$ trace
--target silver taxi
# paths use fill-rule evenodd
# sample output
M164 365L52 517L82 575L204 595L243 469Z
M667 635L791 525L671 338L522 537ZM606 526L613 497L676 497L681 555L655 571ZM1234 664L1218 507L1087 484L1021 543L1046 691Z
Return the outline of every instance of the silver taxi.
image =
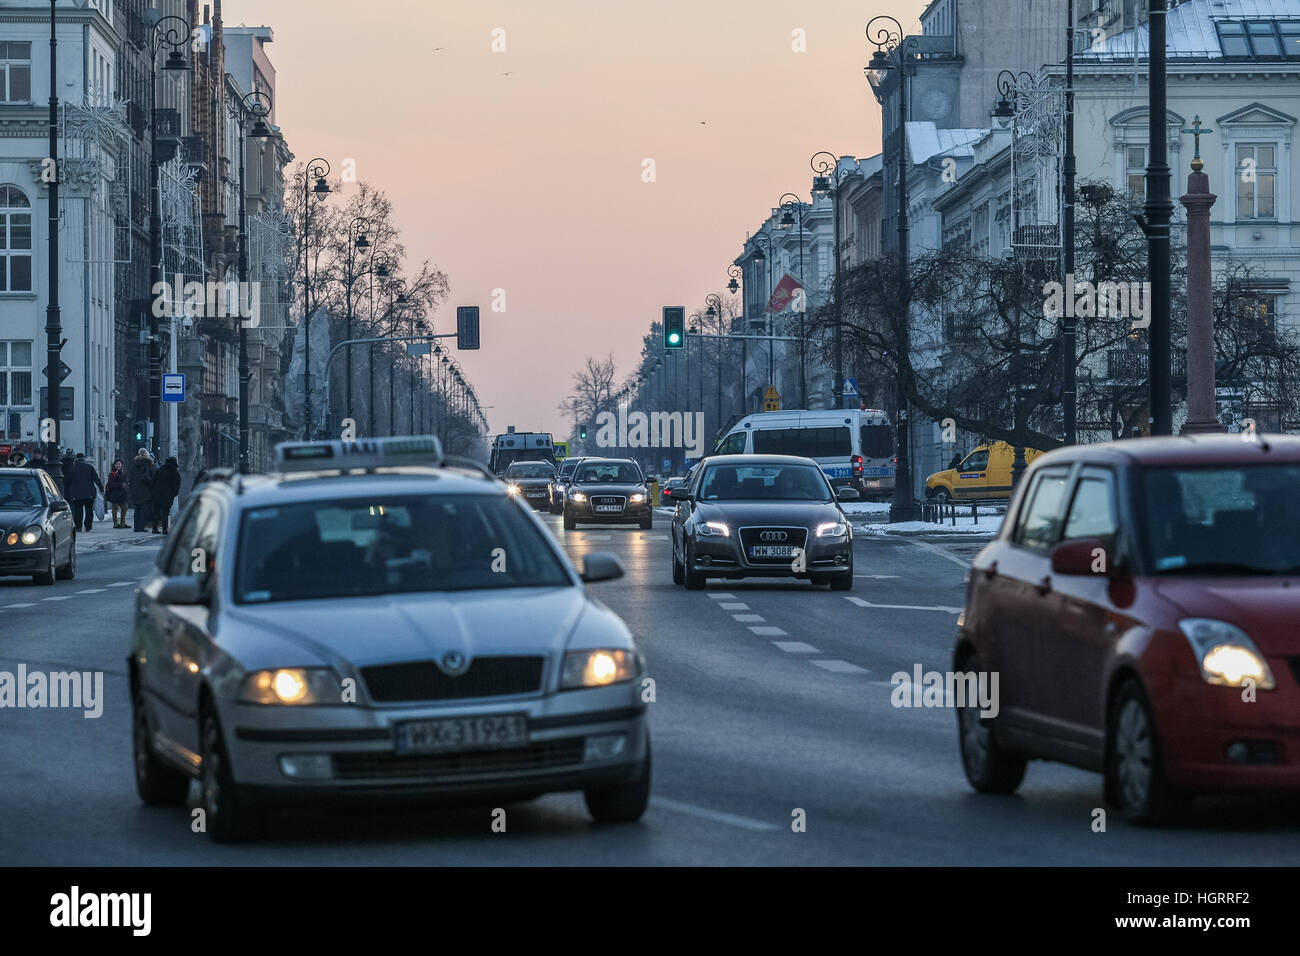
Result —
M579 575L536 516L479 466L444 459L436 437L395 438L277 445L277 474L210 479L186 504L153 571L138 588L129 673L133 707L133 755L138 794L146 804L181 804L198 778L208 834L220 842L258 833L266 809L369 798L477 801L533 798L545 792L580 790L597 822L631 822L645 812L652 760L640 687L644 661L623 620L585 593L584 583L616 578L624 571L613 554L588 554Z

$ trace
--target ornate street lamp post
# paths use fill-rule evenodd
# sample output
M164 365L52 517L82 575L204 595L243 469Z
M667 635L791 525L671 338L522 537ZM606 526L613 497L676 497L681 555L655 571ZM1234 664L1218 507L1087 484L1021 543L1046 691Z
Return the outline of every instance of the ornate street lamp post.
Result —
M810 159L810 165L815 175L812 188L813 195L829 195L833 203L833 279L832 291L834 316L834 384L833 407L846 407L844 392L844 370L842 336L842 312L840 278L841 239L840 234L840 207L839 188L842 183L854 170L847 167L841 170L836 156L828 151L819 151Z
M805 238L804 227L804 204L800 197L790 192L780 196L779 205L785 210L779 224L781 230L787 230L796 223L796 217L790 210L798 209L797 219L799 239L799 265L800 301L802 306L799 310L799 342L800 408L807 408L806 389L804 322L806 311L806 292L803 262L803 251Z
M239 264L240 296L248 289L249 257L248 243L246 161L246 138L268 139L273 133L265 121L272 108L271 96L261 91L253 91L242 97L237 103L239 132ZM249 454L249 379L247 323L240 308L238 369L239 385L239 444L238 466L239 473L246 474L250 471ZM246 132L246 127L249 117L257 117L252 128Z
M310 328L312 305L311 298L309 245L310 239L310 224L311 196L322 202L331 191L326 179L330 171L329 163L322 158L315 158L308 163L304 170L303 188L304 226L302 241L304 296L304 404L303 439L308 441L312 436L311 359L310 342ZM313 177L316 181L314 187L309 186Z

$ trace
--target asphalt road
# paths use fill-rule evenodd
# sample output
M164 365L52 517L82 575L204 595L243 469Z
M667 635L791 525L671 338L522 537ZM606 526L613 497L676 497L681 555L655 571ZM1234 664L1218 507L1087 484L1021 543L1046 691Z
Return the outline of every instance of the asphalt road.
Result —
M592 824L577 793L506 806L506 833L492 832L490 807L457 810L278 814L260 844L219 847L191 829L189 810L145 808L135 794L130 762L129 704L124 669L131 622L132 586L156 554L159 539L137 536L120 551L82 553L77 580L42 589L22 579L0 579L0 668L103 670L105 706L97 720L69 710L0 709L0 863L73 865L372 864L694 864L1271 865L1300 863L1300 815L1276 798L1240 797L1203 802L1190 824L1175 830L1142 830L1110 817L1105 832L1093 832L1094 810L1103 806L1098 775L1036 762L1014 798L981 797L969 789L960 770L952 711L892 707L890 676L897 671L946 670L966 560L978 545L858 537L855 590L847 595L801 583L713 582L701 593L671 585L667 520L661 513L652 531L607 526L564 533L557 518L543 518L577 562L588 551L613 551L627 567L625 579L592 585L592 592L626 619L644 647L657 696L650 715L655 757L652 805L640 824L602 827Z

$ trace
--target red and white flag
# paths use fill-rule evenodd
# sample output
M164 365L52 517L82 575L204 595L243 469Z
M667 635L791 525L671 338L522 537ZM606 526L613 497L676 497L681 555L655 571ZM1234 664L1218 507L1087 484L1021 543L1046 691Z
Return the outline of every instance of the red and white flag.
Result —
M802 288L801 284L791 275L787 272L773 291L765 310L766 312L777 313L783 312L788 308L796 290Z

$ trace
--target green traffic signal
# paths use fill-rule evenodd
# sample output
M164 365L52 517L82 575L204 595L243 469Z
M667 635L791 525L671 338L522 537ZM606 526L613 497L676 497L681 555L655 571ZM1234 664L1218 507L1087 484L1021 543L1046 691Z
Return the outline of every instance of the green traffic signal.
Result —
M669 349L679 349L684 346L685 324L685 307L664 307L663 316L664 348Z

